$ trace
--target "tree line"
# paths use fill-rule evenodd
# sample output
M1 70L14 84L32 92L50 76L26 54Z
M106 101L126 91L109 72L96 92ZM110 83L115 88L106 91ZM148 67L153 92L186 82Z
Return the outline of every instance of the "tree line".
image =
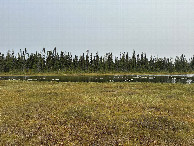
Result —
M26 48L24 50L20 50L20 52L16 54L12 51L8 51L6 55L1 53L0 54L0 72L4 73L7 72L51 72L55 71L70 72L125 72L181 72L187 72L194 71L194 56L187 60L184 54L178 57L178 55L175 59L163 57L165 58L152 57L147 58L146 53L136 54L135 50L130 57L129 52L124 52L114 58L112 53L107 53L103 56L101 56L97 53L93 54L88 51L79 56L72 56L70 52L65 53L61 51L62 52L57 52L56 48L50 51L46 51L44 47L41 52L29 53Z

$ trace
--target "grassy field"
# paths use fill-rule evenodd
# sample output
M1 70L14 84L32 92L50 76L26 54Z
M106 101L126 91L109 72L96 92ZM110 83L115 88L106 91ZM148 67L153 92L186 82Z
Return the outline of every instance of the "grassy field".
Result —
M106 75L175 75L190 74L194 74L194 72L171 72L173 73L165 72L103 72L105 73L101 72L92 73L76 72L67 72L57 71L59 72L55 71L57 72L47 72L43 73L43 72L38 73L34 72L12 72L4 73L0 73L0 76L25 76L23 75L30 76L89 76L87 75L91 76Z
M12 81L0 81L0 145L88 145L174 145L192 145L194 142L194 84L170 84L148 83L72 83L42 82Z

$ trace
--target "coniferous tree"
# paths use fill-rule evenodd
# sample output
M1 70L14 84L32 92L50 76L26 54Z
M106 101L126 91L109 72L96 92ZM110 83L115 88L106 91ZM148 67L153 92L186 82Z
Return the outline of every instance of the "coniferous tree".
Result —
M191 63L190 64L191 70L193 70L194 72L194 55L191 59Z
M115 58L113 61L113 55L111 52L106 54L104 57L98 55L98 52L94 57L92 53L89 56L89 51L87 51L86 55L84 54L78 58L76 54L73 58L70 52L66 54L61 51L60 55L55 48L51 51L46 51L45 47L39 54L38 52L29 54L26 47L23 52L20 48L18 55L15 55L14 51L8 51L6 55L0 54L0 72L10 72L17 71L21 72L30 71L38 72L53 71L59 71L88 72L105 72L109 71L120 72L135 72L133 71L140 72L172 72L176 71L179 72L183 72L194 71L194 56L188 61L183 53L180 57L177 56L174 62L172 58L168 58L164 57L164 58L153 57L151 56L149 60L145 53L137 54L134 50L130 59L128 52L120 53L120 57L115 56Z

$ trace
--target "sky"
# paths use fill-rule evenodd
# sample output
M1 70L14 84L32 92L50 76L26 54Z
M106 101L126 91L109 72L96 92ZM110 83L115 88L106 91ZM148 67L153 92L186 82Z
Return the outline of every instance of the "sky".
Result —
M149 56L151 55L161 57L175 57L184 54L188 57L192 57L194 54L194 0L0 0L0 52L6 53L9 50L13 50L17 52L21 49L27 48L28 52L40 51L44 48L50 50L56 47L58 51L71 52L73 54L80 55L88 50L92 53L104 54L110 52L111 52L118 57L120 52L128 52L132 54L134 49L138 54L144 52Z

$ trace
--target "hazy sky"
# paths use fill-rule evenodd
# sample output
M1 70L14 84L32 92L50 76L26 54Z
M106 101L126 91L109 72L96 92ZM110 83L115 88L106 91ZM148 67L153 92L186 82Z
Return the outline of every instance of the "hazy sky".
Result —
M7 50L17 50L27 48L29 52L40 51L44 47L47 49L52 49L56 46L58 50L69 51L78 55L89 50L94 53L98 51L101 55L107 52L113 52L116 56L120 52L127 52L132 53L133 49L138 53L145 52L149 55L150 54L161 57L179 56L183 53L188 57L194 56L194 0L0 0L0 52L7 52Z

